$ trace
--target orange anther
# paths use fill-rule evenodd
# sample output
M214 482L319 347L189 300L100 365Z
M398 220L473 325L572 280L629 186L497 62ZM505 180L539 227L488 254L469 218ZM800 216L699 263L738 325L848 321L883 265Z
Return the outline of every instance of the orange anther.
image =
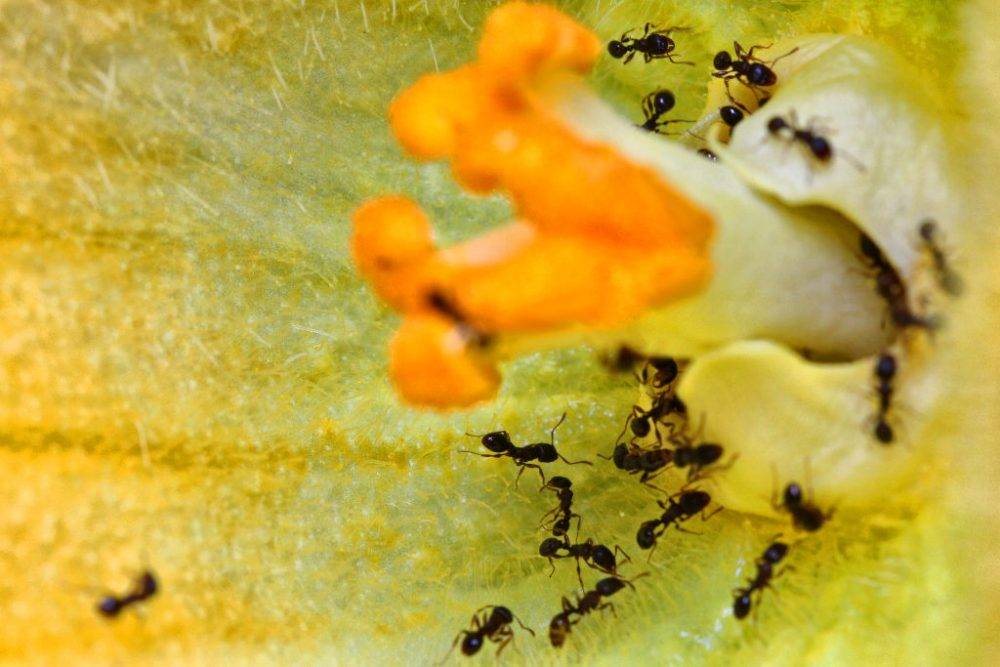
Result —
M440 408L465 407L492 398L500 385L500 375L496 368L471 349L468 337L457 327L441 317L426 315L407 316L390 344L390 374L400 394L411 403Z

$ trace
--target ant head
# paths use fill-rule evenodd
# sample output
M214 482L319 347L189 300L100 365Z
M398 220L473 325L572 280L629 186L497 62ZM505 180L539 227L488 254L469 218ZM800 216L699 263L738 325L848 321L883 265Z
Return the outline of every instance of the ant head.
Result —
M109 618L114 617L120 612L122 608L121 604L117 598L113 596L106 596L100 600L96 607L98 612L99 613Z
M804 501L804 496L803 491L799 484L792 482L785 487L783 495L783 503L788 507L794 507L802 505Z
M788 123L782 116L774 116L768 121L767 128L771 134L775 134L789 127Z
M820 136L812 136L808 142L809 147L814 156L818 159L822 161L828 160L832 157L833 151L832 147L828 140Z
M628 53L629 49L623 42L617 40L613 40L608 43L607 48L610 55L615 59L619 59Z
M671 110L675 105L675 97L670 90L663 89L654 93L653 102L654 111L658 114L662 114Z
M919 225L918 230L920 236L925 242L932 243L936 234L936 224L934 220L930 219L926 219Z
M751 611L752 603L750 592L745 590L740 590L739 593L734 600L733 609L733 614L736 619L744 619L749 613Z
M482 444L488 449L493 452L500 453L507 451L513 446L508 432L504 431L498 431L485 434L481 439Z
M630 422L630 429L635 436L641 438L647 436L651 429L648 417L634 417Z
M491 614L493 620L505 625L513 622L513 615L509 608L502 606L495 606Z
M554 537L548 537L539 546L539 555L543 557L550 557L556 554L560 548L564 546L564 541Z
M483 638L480 634L468 633L462 641L461 649L462 653L467 656L475 655L482 647L484 642Z
M616 571L616 559L612 550L605 546L600 544L595 546L591 553L591 557L594 563L601 569L610 573Z
M707 492L696 490L694 491L685 491L680 497L678 504L684 513L690 515L701 511L707 507L711 502L711 497Z
M572 485L572 481L563 476L554 476L549 479L544 487L564 490L569 489Z
M780 542L773 542L763 554L763 560L768 563L775 564L779 562L784 558L788 551L789 547L787 544Z
M616 446L612 457L615 465L619 469L624 469L626 458L628 454L628 447L623 443L621 443Z
M654 519L643 523L638 530L636 538L638 546L642 549L648 549L654 546L656 542L656 536L655 529L660 523Z
M663 55L668 53L674 46L674 41L670 38L661 34L652 34L645 38L645 47L650 54L657 55Z
M885 353L880 355L876 364L875 371L876 376L883 380L889 380L896 374L897 368L897 363L895 357L889 353Z
M714 57L713 62L713 67L718 71L729 69L733 63L732 58L728 51L723 50L718 52Z
M743 111L732 105L726 105L719 109L720 116L723 122L728 126L733 127L739 123L744 117Z
M608 577L597 582L595 589L602 597L607 597L615 594L627 585L631 585L630 583L616 577Z

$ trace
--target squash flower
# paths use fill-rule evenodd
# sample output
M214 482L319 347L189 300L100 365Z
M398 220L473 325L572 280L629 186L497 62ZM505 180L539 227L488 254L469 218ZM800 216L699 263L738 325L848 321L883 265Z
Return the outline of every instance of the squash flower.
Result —
M0 336L0 457L4 492L0 656L9 663L436 663L482 605L505 604L537 635L520 630L500 659L514 663L981 663L997 652L1000 582L995 556L1000 304L996 224L997 17L988 2L561 2L549 5L382 0L300 3L45 2L0 3L0 219L3 225ZM620 347L686 360L677 389L702 437L724 444L726 461L699 483L725 511L664 536L649 562L635 544L637 524L660 514L654 495L595 454L609 455L631 405L649 406L626 376L609 374L596 358ZM565 411L554 438L567 459L593 459L593 467L546 463L546 473L572 476L582 533L631 553L622 576L651 572L614 598L616 614L588 615L556 650L545 635L550 619L579 589L572 563L549 576L537 525L553 499L509 463L460 453L481 448L471 434L506 428L518 444L545 440ZM778 79L766 104L739 82L710 77L713 54L737 41L773 66ZM733 590L754 575L754 557L778 533L792 543L787 566L743 622L733 619ZM612 59L605 44L647 23L675 27L677 62ZM860 245L863 232L907 285L906 308L935 326L907 326L880 295ZM801 536L771 502L777 486L794 478L831 517L819 532ZM667 87L676 94L674 137L642 131L642 96ZM888 418L895 440L879 444L876 361L888 352L899 361ZM111 618L96 609L105 595L126 593L145 569L156 573L157 591ZM952 297L919 230L930 219L939 248L965 290ZM749 112L732 130L719 120L729 92ZM792 127L827 139L832 155L809 145ZM685 479L671 470L655 482L676 489Z

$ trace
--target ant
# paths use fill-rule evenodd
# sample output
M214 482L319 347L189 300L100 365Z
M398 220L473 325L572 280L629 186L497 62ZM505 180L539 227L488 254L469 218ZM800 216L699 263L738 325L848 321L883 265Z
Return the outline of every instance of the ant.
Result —
M612 354L603 354L599 357L601 362L609 371L617 373L624 373L631 370L639 363L645 360L645 356L628 346L622 345Z
M668 498L666 505L663 501L657 501L659 506L665 511L659 518L643 522L637 533L637 544L642 549L655 549L657 541L665 532L670 525L683 532L690 532L680 526L680 522L688 520L701 512L702 521L706 521L723 508L720 507L705 516L704 511L712 501L711 496L706 492L698 490L683 491Z
M880 297L887 303L889 310L889 315L895 325L901 328L916 327L932 330L939 325L934 317L925 317L915 314L910 308L908 303L906 287L893 265L889 262L875 242L865 234L861 232L859 244L860 251L866 263L875 273L876 290Z
M575 544L570 543L568 536L563 536L562 540L554 537L546 538L539 546L539 555L548 559L552 568L551 577L555 570L554 559L567 558L576 558L576 568L581 587L583 586L582 573L580 563L581 559L589 567L613 575L617 575L617 563L616 554L621 553L627 561L631 560L627 553L616 544L613 551L604 545L595 543L591 537L584 542Z
M799 483L791 482L784 489L781 502L778 502L776 497L772 497L772 506L778 510L784 510L791 515L793 524L796 528L808 532L814 532L820 529L833 515L833 511L825 512L804 497L804 493Z
M638 378L641 384L648 384L657 391L661 391L670 385L678 376L680 371L676 360L670 357L651 357L647 359L648 366L643 369L641 374ZM655 372L649 378L648 365L653 368Z
M623 64L628 64L634 57L636 53L643 53L644 62L648 63L655 59L666 59L673 63L678 64L694 65L693 62L673 60L675 55L671 55L676 46L675 41L668 36L673 32L682 32L690 29L682 27L673 27L663 30L652 30L657 27L651 23L645 23L643 35L637 39L630 36L631 30L626 31L619 39L610 41L607 47L609 54L616 59L620 59L624 57Z
M732 128L744 119L744 112L735 106L731 105L727 105L720 107L719 112L721 120L728 126Z
M933 262L938 285L944 292L953 297L960 296L964 290L964 285L960 275L953 270L949 265L944 252L938 242L939 231L935 222L930 218L921 223L918 229L920 238L930 254Z
M686 405L679 396L663 393L656 396L649 410L643 410L639 405L634 405L627 418L625 429L618 435L619 441L627 430L631 430L634 438L645 438L654 427L656 422L660 421L672 414L676 414L682 417L686 417L687 411ZM657 438L659 441L659 435L657 431Z
M790 546L780 541L774 541L755 562L757 569L756 577L749 581L747 587L733 590L734 597L733 612L735 619L744 619L752 609L752 595L756 592L760 593L765 588L770 587L770 583L774 576L773 568L787 555Z
M582 464L593 465L588 461L569 461L556 450L554 443L554 433L567 417L565 412L550 433L550 442L530 444L522 447L513 444L507 431L491 432L481 436L473 434L466 434L473 437L481 437L481 443L495 454L484 454L467 450L460 451L489 458L510 457L520 469L518 473L515 486L525 468L532 468L538 470L544 486L545 480L541 467L530 462L550 463L560 459L570 465Z
M897 362L894 356L888 353L884 353L879 356L875 366L875 375L877 379L877 391L879 398L879 409L874 434L877 440L884 445L892 442L894 438L893 430L887 420L887 414L890 407L892 396L894 391L892 383L897 371Z
M133 604L143 601L153 596L159 590L159 583L152 571L146 569L136 580L131 591L120 597L110 594L101 599L96 606L98 613L109 618L114 618L122 611Z
M660 449L644 450L636 446L630 446L620 442L616 447L611 458L618 469L634 474L641 471L640 483L646 484L659 471L673 461L674 451L669 449ZM599 453L600 458L608 459Z
M642 101L642 107L645 120L639 127L645 130L653 132L659 132L661 127L674 123L690 123L696 121L675 119L671 120L661 120L662 116L671 110L675 105L675 98L672 92L666 89L660 89L645 96Z
M771 135L777 137L784 135L793 142L801 142L819 162L826 164L830 162L834 156L834 150L830 141L813 128L811 123L806 127L799 126L795 111L790 111L787 119L781 116L774 116L768 121L767 128ZM844 157L850 161L854 167L860 171L864 171L864 167L855 159L844 153Z
M612 596L627 586L635 590L632 581L648 575L647 571L629 580L616 577L609 577L598 581L593 590L589 591L578 597L575 605L565 597L561 598L562 611L554 616L550 623L549 630L549 638L553 647L561 647L565 642L566 637L571 631L572 626L577 624L584 616L596 610L602 610L609 607L614 614L614 604L603 600ZM575 615L576 619L571 618Z
M687 480L692 481L697 478L701 470L717 462L724 452L724 448L720 444L712 443L701 443L697 445L685 444L677 447L673 452L673 463L678 468L690 467Z
M768 49L771 45L764 46L756 45L745 51L739 43L734 41L734 56L725 50L719 51L713 59L713 66L715 70L711 76L724 80L728 97L734 100L729 90L729 81L735 79L745 84L757 96L758 89L772 86L777 83L777 76L772 68L777 61L798 51L796 48L769 62L764 61L754 56L755 49Z
M534 636L534 631L527 627L505 606L487 605L476 611L471 620L471 629L459 631L445 659L445 661L458 643L462 639L461 652L467 656L472 656L479 652L484 643L484 638L500 645L495 654L499 656L501 652L514 638L513 630L511 624L516 620L520 627ZM487 616L486 610L491 610Z
M454 301L438 289L433 289L427 294L426 303L430 308L452 321L463 338L475 347L483 348L489 346L493 341L493 336L487 333L482 332L472 326L465 315Z
M569 529L572 518L578 518L578 531L582 517L571 510L571 506L574 494L571 480L562 476L554 476L542 488L542 490L549 489L555 491L559 504L543 516L542 526L548 517L555 515L551 528L552 534L557 537L563 537Z

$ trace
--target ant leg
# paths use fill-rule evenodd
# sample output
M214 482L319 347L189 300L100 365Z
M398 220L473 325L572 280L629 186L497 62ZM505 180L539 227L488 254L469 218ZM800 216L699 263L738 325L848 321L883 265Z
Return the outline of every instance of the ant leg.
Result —
M757 60L759 62L763 62L758 58L753 55L755 49L759 49L764 50L770 49L773 45L773 43L766 45L757 45L751 46L749 50L745 52L744 56L747 59Z
M614 616L617 618L617 615L614 604L610 602L606 602L596 607L603 612L604 608L609 608Z
M495 655L498 657L501 653L512 641L514 637L513 631L508 627L497 632L494 638L490 638L495 643L499 643L500 645Z
M486 458L498 458L502 457L506 455L505 453L495 454L485 454L468 450L461 449L459 452L472 454L480 456Z
M776 510L784 510L784 504L778 500L778 469L776 463L772 462L772 493L771 500L772 508Z
M626 561L631 562L632 562L630 557L620 546L616 544L615 547L615 552L616 554L620 553L624 556Z
M530 628L524 625L522 621L517 616L512 613L512 615L519 625L523 629L528 632L533 636L535 636L535 632Z
M674 56L676 56L679 54L665 54L663 57L667 59L674 64L678 64L694 66L696 64L691 61L682 61L674 60Z
M704 510L701 514L701 518L704 523L706 521L719 512L724 509L721 505L710 513L705 516Z
M554 574L555 570L554 559L551 557L547 558L550 564L551 569L549 577L551 578Z
M562 609L564 613L569 612L575 612L576 610L572 603L564 595L561 599L561 603Z
M703 535L703 533L698 532L694 531L684 528L679 524L675 522L674 526L678 531L694 535Z
M782 59L799 51L799 47L797 47L775 59L770 61L769 65L772 66L778 61Z
M580 563L580 558L576 556L576 568L581 589L587 590L585 586L582 579L582 573ZM587 566L590 566L589 562Z
M554 436L555 432L558 428L565 420L568 414L565 411L561 416L559 420L554 427L550 430L550 444L554 445Z
M446 654L442 660L434 664L439 665L444 664L457 645L460 639L472 633L466 630L461 630L456 636L449 650Z
M648 37L650 33L650 29L656 27L653 23L649 22L647 22L644 26L644 33L642 37L643 38L644 38Z
M593 465L593 463L589 461L584 460L574 461L570 461L560 454L558 454L559 458L566 463L570 465L584 464L589 465Z
M627 64L634 58L635 52L631 50L626 56L623 60L623 64Z

